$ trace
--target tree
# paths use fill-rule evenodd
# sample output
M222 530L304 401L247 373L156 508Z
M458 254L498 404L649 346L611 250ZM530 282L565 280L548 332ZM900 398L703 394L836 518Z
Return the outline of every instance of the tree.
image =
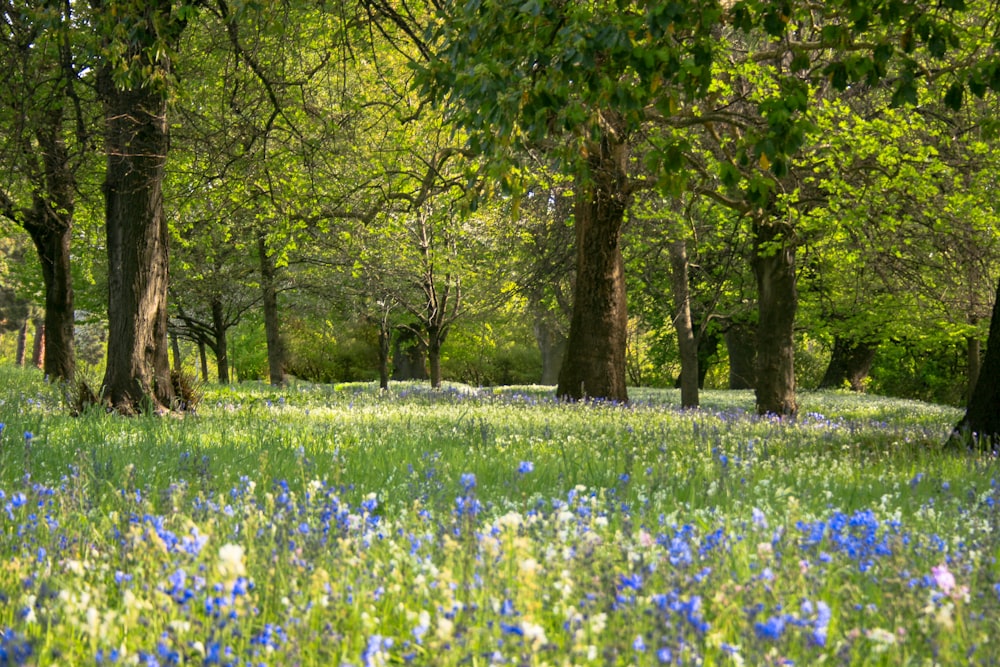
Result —
M988 445L994 449L1000 441L1000 283L998 285L992 313L985 357L979 377L970 397L965 415L955 428L952 442L963 441L967 443L974 437L979 446Z
M89 104L72 51L71 30L76 20L71 3L61 5L35 1L23 3L16 11L6 3L0 4L0 85L6 92L0 100L0 161L6 181L0 192L0 214L26 229L32 240L43 272L45 309L42 329L45 333L44 373L53 381L73 381L76 367L73 339L74 329L74 294L70 263L70 243L79 187L78 172L93 166L89 159L92 133Z

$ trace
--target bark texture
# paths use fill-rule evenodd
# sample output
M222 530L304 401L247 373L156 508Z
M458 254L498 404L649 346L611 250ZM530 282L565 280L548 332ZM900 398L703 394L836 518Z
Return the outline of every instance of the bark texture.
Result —
M107 367L102 386L102 398L119 412L129 414L148 409L160 410L173 408L176 399L170 375L167 331L168 239L162 188L169 145L167 110L170 63L162 52L176 45L182 27L172 15L172 3L167 0L149 0L141 10L102 18L116 21L132 39L109 47L126 49L119 62L104 62L97 71L97 91L104 105L106 169L104 184L106 235L108 249L109 331Z
M874 343L853 340L847 337L835 336L833 349L830 361L818 388L843 388L847 383L852 391L859 392L864 391L864 383L868 376L874 362L878 346Z
M995 450L1000 442L1000 283L998 283L997 299L994 303L987 342L986 351L975 387L970 398L966 413L962 420L956 425L952 440L975 444L983 448L990 446Z
M230 373L228 357L227 332L228 327L226 322L224 306L220 297L212 298L211 305L212 321L214 333L218 381L223 384L228 384L230 380Z
M285 367L285 354L284 345L280 335L280 328L277 301L276 278L276 270L273 259L267 247L266 236L260 232L257 239L261 278L262 302L264 312L265 328L270 384L274 386L284 386L287 382Z
M754 259L753 264L758 290L758 334L756 376L756 405L758 414L773 414L781 416L794 416L797 412L794 370L794 323L797 306L797 293L795 271L795 247L792 229L786 224L771 220L754 222Z
M671 280L675 314L673 322L677 333L681 365L680 385L682 408L693 408L699 406L699 363L698 344L693 327L690 305L690 298L688 282L688 263L685 241L681 240L671 243L669 251L672 273Z
M729 368L728 385L730 390L754 389L756 384L756 330L751 324L743 322L734 322L725 330L725 340L729 361Z
M623 261L620 244L621 230L630 196L627 179L627 146L617 141L607 132L589 157L590 180L581 184L576 205L575 224L577 247L577 268L572 316L564 361L559 376L557 395L568 399L597 398L627 402L625 351L627 340L627 311Z

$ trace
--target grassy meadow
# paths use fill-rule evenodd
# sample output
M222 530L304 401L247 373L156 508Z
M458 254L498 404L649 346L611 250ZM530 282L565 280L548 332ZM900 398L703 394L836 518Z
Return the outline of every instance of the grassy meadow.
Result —
M0 666L5 665L863 665L1000 664L1000 518L997 459L989 455L944 453L939 446L961 412L921 403L839 393L805 393L795 422L756 418L749 392L705 392L701 411L679 411L676 391L634 389L632 405L558 403L544 387L481 389L453 385L440 392L402 382L383 395L370 385L294 386L280 392L264 386L206 387L196 414L176 417L69 416L58 391L27 370L0 367Z

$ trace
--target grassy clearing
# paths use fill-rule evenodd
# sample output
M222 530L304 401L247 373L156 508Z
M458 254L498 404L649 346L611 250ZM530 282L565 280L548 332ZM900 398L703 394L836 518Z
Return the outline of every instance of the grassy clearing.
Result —
M997 662L1000 615L995 458L946 454L938 448L959 412L912 402L830 393L804 394L801 419L791 424L753 417L749 392L706 392L703 410L679 412L675 392L634 390L632 406L558 404L544 388L519 387L493 391L454 386L439 393L404 383L381 395L369 385L209 388L196 417L124 419L95 412L76 419L64 415L55 390L14 369L3 369L0 444L0 551L6 564L0 572L1 664L528 664L940 664Z

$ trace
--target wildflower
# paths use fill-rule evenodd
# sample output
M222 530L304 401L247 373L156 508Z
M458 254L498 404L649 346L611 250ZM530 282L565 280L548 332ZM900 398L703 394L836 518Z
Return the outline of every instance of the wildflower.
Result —
M752 508L752 522L755 527L764 530L768 530L768 523L763 511L756 507Z
M226 579L243 577L246 573L244 562L244 551L242 547L235 544L228 543L220 547L218 554L217 571Z
M519 474L526 474L534 471L534 463L530 461L521 461L518 466L517 470Z
M460 483L464 490L467 492L476 486L476 477L474 473L463 473L460 478Z
M637 635L633 642L633 649L637 652L642 652L646 650L646 646L643 638L641 635Z
M956 586L956 582L953 574L948 569L946 563L939 566L932 567L932 574L937 585L945 594L949 594Z
M782 636L786 625L786 621L784 616L772 616L767 621L755 623L754 628L755 632L759 638L765 639L776 640Z

